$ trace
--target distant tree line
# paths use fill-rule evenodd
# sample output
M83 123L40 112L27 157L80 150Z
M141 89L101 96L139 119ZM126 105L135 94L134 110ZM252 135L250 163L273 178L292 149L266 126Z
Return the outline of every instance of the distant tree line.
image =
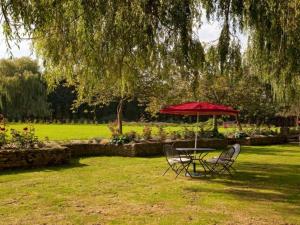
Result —
M208 55L206 69L212 74L193 82L198 82L197 87L192 91L185 89L192 87L178 77L176 77L177 87L172 89L161 84L155 86L156 90L149 88L152 93L151 102L141 98L135 98L126 101L123 107L123 119L126 121L162 121L177 122L175 121L193 122L195 118L187 118L175 116L158 115L156 107L159 107L163 101L171 103L179 102L189 100L191 95L199 96L202 100L231 105L242 110L241 117L242 121L253 123L271 123L280 125L284 123L291 124L292 122L277 116L279 109L273 101L270 87L260 82L255 78L248 75L243 75L238 71L233 71L235 67L228 67L234 63L229 61L224 74L227 70L227 75L221 75L214 67L214 49L210 49ZM47 83L43 76L43 72L36 61L29 58L24 57L15 59L4 59L0 60L0 113L4 114L10 121L56 121L69 123L72 122L83 122L87 120L95 122L107 122L116 120L116 108L119 103L113 101L106 105L90 105L87 103L76 104L77 98L77 91L75 87L69 86L63 81L53 88L47 88ZM165 83L162 78L160 81L166 85L172 85L172 82ZM165 89L165 91L159 89Z

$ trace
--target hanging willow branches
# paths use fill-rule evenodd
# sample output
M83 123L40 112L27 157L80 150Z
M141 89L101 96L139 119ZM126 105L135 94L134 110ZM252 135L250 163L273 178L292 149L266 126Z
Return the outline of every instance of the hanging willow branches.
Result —
M292 97L299 84L300 56L300 2L296 0L166 0L66 0L61 1L53 0L42 1L34 0L0 0L3 27L7 38L19 38L23 32L33 39L35 47L40 55L45 61L45 68L53 72L49 80L54 82L62 76L70 82L79 83L83 80L96 83L105 77L124 80L128 77L137 79L137 76L128 76L124 73L136 74L141 71L159 70L162 66L166 67L164 60L174 59L173 63L184 68L193 65L192 61L193 43L201 41L195 39L193 34L197 28L197 24L201 24L201 14L205 11L209 20L218 20L223 26L218 45L218 59L222 70L229 56L229 48L236 39L236 30L249 33L250 45L249 56L253 69L260 73L262 78L271 84L276 95L281 98ZM199 62L203 62L203 57L199 57Z

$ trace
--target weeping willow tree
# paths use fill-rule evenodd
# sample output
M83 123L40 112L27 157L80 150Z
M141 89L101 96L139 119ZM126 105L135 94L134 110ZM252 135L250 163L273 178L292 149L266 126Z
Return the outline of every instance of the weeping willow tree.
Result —
M218 43L218 59L222 74L225 69L225 63L230 54L229 48L236 35L237 30L248 33L251 41L252 58L256 59L253 69L261 72L261 77L272 85L274 92L278 98L291 98L295 92L294 82L299 80L299 61L300 47L299 43L300 25L300 2L296 0L199 0L93 0L67 0L63 1L51 0L47 1L29 0L0 0L3 27L8 41L25 35L32 39L34 46L38 53L44 60L48 76L48 80L55 84L61 79L65 79L71 84L79 87L79 99L96 102L98 95L90 95L97 85L110 85L108 93L111 89L111 82L115 83L113 96L117 95L122 107L122 99L132 95L138 80L145 75L167 70L168 63L171 57L180 69L184 69L184 76L194 77L193 82L197 87L197 69L193 69L192 59L195 34L201 22L201 14L205 11L209 21L218 20L222 25L222 29ZM103 86L98 93L105 93L105 87ZM199 62L203 61L203 56L198 58Z
M265 81L271 84L276 98L281 101L294 98L297 91L297 84L300 78L300 42L299 38L300 32L300 1L296 0L287 0L283 1L277 0L246 0L242 1L236 0L214 0L216 1L204 0L204 6L207 11L207 15L210 20L210 15L215 15L217 19L222 20L223 24L223 28L221 34L222 39L219 40L220 48L220 57L227 55L231 30L233 31L237 29L243 30L248 32L250 41L250 45L248 50L251 69Z
M49 105L47 102L47 87L39 72L37 62L32 60L28 58L18 58L20 59L6 60L0 60L0 112L10 119L21 119L42 118L46 117L50 115Z
M162 61L166 58L171 57L170 50L179 45L180 53L183 57L182 63L187 62L189 57L189 48L192 37L192 19L197 16L197 10L194 2L189 0L165 1L142 1L136 0L126 1L104 0L83 1L79 0L65 1L19 1L1 1L1 11L3 16L4 30L8 38L14 38L20 36L20 26L25 34L31 38L39 56L43 57L48 81L53 84L57 83L62 79L66 79L69 84L77 86L78 94L78 102L86 101L93 104L104 104L113 99L119 101L118 114L119 131L121 134L121 117L122 107L125 100L132 97L137 83L147 82L147 78L140 82L140 78L154 69L158 70L163 65Z

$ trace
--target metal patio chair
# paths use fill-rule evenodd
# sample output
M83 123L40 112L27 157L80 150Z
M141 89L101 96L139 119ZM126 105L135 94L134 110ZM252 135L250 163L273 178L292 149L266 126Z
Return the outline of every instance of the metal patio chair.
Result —
M179 153L174 147L175 142L173 145L164 145L164 151L166 158L167 162L169 166L163 174L163 177L171 168L176 174L176 178L179 176L182 171L186 172L190 177L191 175L188 170L189 165L191 164L193 160L192 159L190 155L184 154L179 154Z
M231 148L222 152L219 157L215 157L204 161L208 169L213 173L218 174L222 174L226 172L230 175L232 175L232 171L235 172L236 172L235 167L234 169L233 165L237 158L239 154L241 149L239 144L234 144Z

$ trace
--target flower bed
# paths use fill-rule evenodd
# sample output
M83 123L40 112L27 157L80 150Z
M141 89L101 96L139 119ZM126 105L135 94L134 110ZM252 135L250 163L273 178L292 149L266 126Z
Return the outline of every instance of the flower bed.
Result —
M19 150L21 149L8 149L0 150L0 169L17 168L28 168L46 166L59 165L69 163L71 158L71 152L69 148L63 147L55 147L51 148L31 149Z

